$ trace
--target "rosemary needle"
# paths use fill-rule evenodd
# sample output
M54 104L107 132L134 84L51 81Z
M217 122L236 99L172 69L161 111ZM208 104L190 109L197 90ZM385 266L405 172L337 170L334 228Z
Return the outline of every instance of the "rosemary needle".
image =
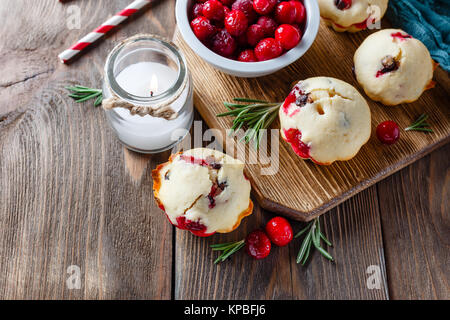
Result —
M95 99L94 104L95 107L99 106L102 102L103 97L102 94L102 90L98 89L90 88L78 85L74 85L76 86L70 86L66 87L67 90L71 92L72 93L68 96L72 98L78 103L80 103L91 99Z
M264 130L268 128L275 119L282 103L278 102L276 103L272 103L260 100L244 98L235 98L232 100L236 103L224 102L224 105L228 111L217 115L217 117L234 116L233 124L231 128L232 132L238 131L245 126L247 129L244 136L239 140L244 141L249 144L252 140L256 149L258 150L261 139L263 138Z
M295 236L295 239L306 233L306 235L301 245L296 261L297 263L301 263L303 266L307 261L311 251L311 247L313 246L326 258L331 261L334 261L334 259L321 245L321 240L323 240L327 246L332 246L331 242L327 239L321 231L319 218L317 218L312 221L303 229L298 232Z
M414 123L408 127L403 130L408 131L416 131L429 132L433 132L433 131L430 127L429 129L430 125L425 121L428 119L428 115L424 113L420 117L416 119Z
M214 262L216 264L224 261L230 256L245 246L245 241L243 240L239 240L241 241L218 244L214 244L209 247L211 247L213 251L223 251L219 256Z

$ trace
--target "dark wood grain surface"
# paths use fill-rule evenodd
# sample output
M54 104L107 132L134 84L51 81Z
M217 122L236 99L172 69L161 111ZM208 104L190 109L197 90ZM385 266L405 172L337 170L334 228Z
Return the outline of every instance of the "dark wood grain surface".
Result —
M4 26L0 30L0 66L3 70L0 85L0 299L205 299L264 299L388 299L450 299L448 263L450 240L449 199L449 145L441 148L392 176L365 190L328 212L322 219L322 225L334 246L329 250L337 262L331 264L315 252L305 268L294 263L301 242L295 241L287 247L274 249L265 261L254 261L243 253L235 255L231 260L217 266L212 263L216 255L207 247L212 243L241 239L247 232L264 225L274 214L256 206L254 213L233 233L201 239L173 228L156 206L151 191L151 170L169 157L167 153L151 157L129 152L120 145L107 125L103 112L89 103L77 104L67 98L64 86L75 83L96 87L101 85L103 63L107 54L118 41L139 32L149 32L171 37L175 29L174 0L160 1L109 35L69 66L61 65L56 55L131 1L75 0L62 4L57 1L4 0L0 2L0 16ZM69 5L79 5L81 16L81 30L69 30L66 25ZM81 289L71 289L67 286L68 268L74 265L81 269ZM379 270L380 287L369 289L367 283L373 271ZM294 221L293 226L297 231L304 225ZM448 107L448 101L442 101L443 106Z

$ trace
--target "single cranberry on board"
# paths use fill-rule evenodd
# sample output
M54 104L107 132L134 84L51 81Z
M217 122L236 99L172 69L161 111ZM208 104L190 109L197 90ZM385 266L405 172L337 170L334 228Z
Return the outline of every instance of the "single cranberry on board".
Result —
M400 131L398 126L396 122L392 121L384 121L377 126L376 133L378 138L382 143L390 145L393 144L399 139L400 135Z
M266 232L270 239L275 245L280 246L285 246L291 242L293 238L293 231L291 226L289 222L285 218L281 217L274 217L267 223L265 228Z
M249 234L246 238L245 243L246 252L251 256L256 259L262 259L268 256L270 252L271 248L271 243L269 238L264 231L260 230L255 230Z

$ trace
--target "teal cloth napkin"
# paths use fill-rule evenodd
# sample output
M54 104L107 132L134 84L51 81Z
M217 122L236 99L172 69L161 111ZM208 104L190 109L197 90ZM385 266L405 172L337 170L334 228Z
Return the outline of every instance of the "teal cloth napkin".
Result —
M421 40L425 44L434 60L438 62L443 69L450 72L450 0L390 0L388 9L386 15L394 27L402 29L416 38Z

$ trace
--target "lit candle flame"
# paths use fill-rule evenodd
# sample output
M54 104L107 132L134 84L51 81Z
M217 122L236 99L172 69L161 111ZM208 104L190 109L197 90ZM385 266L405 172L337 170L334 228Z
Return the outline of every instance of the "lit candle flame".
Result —
M158 80L156 75L154 74L153 74L151 79L150 86L150 93L152 97L157 91L158 89Z

